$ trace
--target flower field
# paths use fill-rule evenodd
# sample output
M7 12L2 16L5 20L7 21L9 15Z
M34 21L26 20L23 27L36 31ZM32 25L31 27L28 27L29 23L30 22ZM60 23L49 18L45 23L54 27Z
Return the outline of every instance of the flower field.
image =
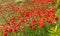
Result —
M0 36L60 36L60 0L0 0Z

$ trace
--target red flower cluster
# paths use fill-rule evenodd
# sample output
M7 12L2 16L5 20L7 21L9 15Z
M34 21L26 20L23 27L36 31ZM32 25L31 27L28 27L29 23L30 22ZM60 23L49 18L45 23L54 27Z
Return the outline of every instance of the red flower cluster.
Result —
M0 15L2 15L2 19L4 19L6 21L6 24L1 25L4 27L0 27L0 30L4 30L4 36L8 36L8 33L12 33L12 32L18 32L18 31L22 31L23 32L25 27L28 27L31 28L32 30L36 30L36 25L38 25L38 27L44 27L45 24L46 22L50 24L54 23L55 20L59 20L59 18L56 16L55 12L56 10L55 10L55 6L53 6L53 5L55 5L56 3L55 4L52 4L52 6L49 8L49 2L55 2L55 0L34 0L30 2L25 2L25 3L23 3L22 5L21 4L12 3L13 4L9 3L5 5L2 5L2 6L0 5L1 7L0 8L1 8ZM18 28L21 28L21 30L18 30ZM7 16L4 16L4 15L8 14ZM4 6L3 8L2 6ZM33 4L33 3L35 3ZM23 5L25 5L23 6ZM29 6L29 5L31 5ZM30 7L28 8L28 7ZM9 14L9 13L11 13ZM2 28L4 28L2 29Z

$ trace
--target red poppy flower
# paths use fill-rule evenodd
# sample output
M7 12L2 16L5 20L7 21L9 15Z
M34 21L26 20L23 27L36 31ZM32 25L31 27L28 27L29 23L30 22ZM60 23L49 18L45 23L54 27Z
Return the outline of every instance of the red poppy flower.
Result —
M11 28L9 28L10 33L14 30Z
M22 29L26 28L24 27L26 26L22 26Z
M27 27L32 28L33 26L31 24Z
M20 22L16 24L16 27L18 27L22 24Z
M32 13L30 12L25 12L26 17L32 17Z
M7 33L4 33L4 36L8 36Z
M48 23L51 24L53 23L53 20L48 20Z
M23 19L20 21L24 22L28 22L28 19Z
M6 27L4 30L5 33L9 31L8 27L7 29Z
M44 27L44 22L43 21L39 21L38 24L39 27Z
M0 26L0 30L4 29L3 28L3 26Z
M18 32L18 29L17 28L13 28L14 33L15 32Z
M59 17L56 17L55 19L56 21L59 20Z
M34 25L38 22L35 20L34 20L32 21L32 25Z

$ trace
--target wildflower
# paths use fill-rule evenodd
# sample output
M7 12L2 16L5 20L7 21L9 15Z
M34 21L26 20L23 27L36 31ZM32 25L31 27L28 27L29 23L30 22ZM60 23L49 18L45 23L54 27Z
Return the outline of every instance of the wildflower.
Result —
M53 23L53 20L48 20L48 23L51 24Z
M56 21L59 20L59 17L56 17L55 19Z
M9 28L9 29L10 34L13 30L12 28Z
M0 30L4 29L3 28L3 26L0 26Z
M32 21L32 25L34 25L38 22L35 20L34 20Z
M24 27L26 26L22 26L22 29L26 28Z
M7 29L6 27L4 30L5 33L9 31L8 27Z
M43 21L39 21L38 24L39 27L44 27L44 22Z
M51 13L55 12L55 8L53 7L51 8L46 11L51 12L53 12Z
M4 33L4 36L8 36L8 34L6 33Z
M22 22L28 22L28 19L23 19Z
M22 24L20 22L16 24L16 27L18 27Z
M29 25L29 28L32 28L32 25Z
M18 32L18 30L15 26L13 29L14 32Z

